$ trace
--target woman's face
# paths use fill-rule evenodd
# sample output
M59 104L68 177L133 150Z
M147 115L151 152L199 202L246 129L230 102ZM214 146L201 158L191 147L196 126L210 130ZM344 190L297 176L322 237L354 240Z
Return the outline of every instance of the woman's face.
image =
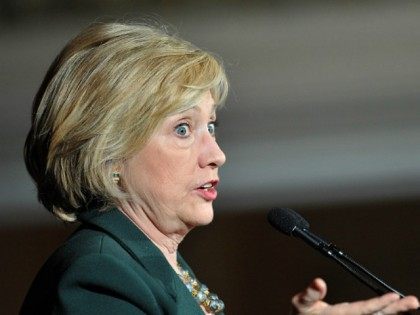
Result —
M213 208L212 203L216 198L217 194L216 187L219 180L217 169L225 163L225 156L215 140L215 124L216 116L213 99L210 92L206 92L200 102L194 107L181 113L167 117L150 139L144 148L127 161L124 173L129 186L139 198L136 202L158 229L165 233L210 223L213 217Z

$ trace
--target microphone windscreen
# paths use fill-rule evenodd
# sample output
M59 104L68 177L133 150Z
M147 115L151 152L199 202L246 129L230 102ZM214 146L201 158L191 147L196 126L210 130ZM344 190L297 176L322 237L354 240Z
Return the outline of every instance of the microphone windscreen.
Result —
M297 227L301 229L309 229L309 224L303 217L293 210L288 208L275 208L270 210L267 216L269 222L274 228L287 235L292 235L293 230Z

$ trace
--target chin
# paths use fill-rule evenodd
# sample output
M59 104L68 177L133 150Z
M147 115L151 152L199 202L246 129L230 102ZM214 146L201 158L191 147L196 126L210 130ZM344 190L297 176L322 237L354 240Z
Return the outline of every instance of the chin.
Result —
M194 211L194 216L191 221L191 225L196 226L202 226L210 224L213 221L214 213L212 204L208 204L199 208Z

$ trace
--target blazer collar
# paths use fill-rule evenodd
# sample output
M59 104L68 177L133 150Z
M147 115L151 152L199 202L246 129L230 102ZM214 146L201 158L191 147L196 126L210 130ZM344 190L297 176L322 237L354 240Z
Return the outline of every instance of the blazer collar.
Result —
M171 296L176 297L175 291L177 286L177 281L180 281L178 277L161 252L140 229L137 228L121 211L116 208L111 208L103 211L93 210L85 211L79 214L78 219L85 225L93 226L105 232L118 242L125 250L154 277L160 280L167 291ZM184 260L178 255L181 265L185 264Z

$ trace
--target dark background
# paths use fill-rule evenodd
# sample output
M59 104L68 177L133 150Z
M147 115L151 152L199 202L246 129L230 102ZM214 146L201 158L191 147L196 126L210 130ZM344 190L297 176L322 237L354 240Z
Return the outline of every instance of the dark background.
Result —
M1 196L0 226L1 314L15 314L35 273L51 252L76 227L57 222L36 202L35 189L23 165L22 149L29 123L31 102L49 64L67 41L90 22L111 20L130 21L146 20L164 24L201 47L219 54L224 59L231 84L231 91L226 107L219 112L219 141L229 160L221 170L220 196L215 204L216 216L212 225L195 229L182 244L181 251L202 281L226 301L228 314L287 314L290 297L316 276L323 276L329 284L328 302L336 302L372 297L372 293L333 263L299 241L282 235L267 225L265 215L271 207L287 206L300 211L310 222L313 230L333 242L401 291L420 295L420 237L418 231L420 219L420 91L420 3L416 1L132 1L125 0L54 1L0 1L0 98Z
M340 267L300 241L283 235L271 228L266 222L265 209L256 209L255 211L218 213L214 223L206 227L198 228L190 234L181 246L181 252L193 268L200 281L204 282L226 302L228 314L287 314L290 297L300 290L316 276L322 276L329 284L328 302L340 302L373 297L374 293L356 280ZM391 202L381 203L315 207L301 212L312 225L312 230L332 241L347 253L401 292L420 295L419 278L420 259L418 251L420 240L417 221L420 201L399 200ZM0 233L0 244L4 258L2 262L2 314L15 314L32 279L43 262L51 252L74 228L60 224L51 224L2 229Z

